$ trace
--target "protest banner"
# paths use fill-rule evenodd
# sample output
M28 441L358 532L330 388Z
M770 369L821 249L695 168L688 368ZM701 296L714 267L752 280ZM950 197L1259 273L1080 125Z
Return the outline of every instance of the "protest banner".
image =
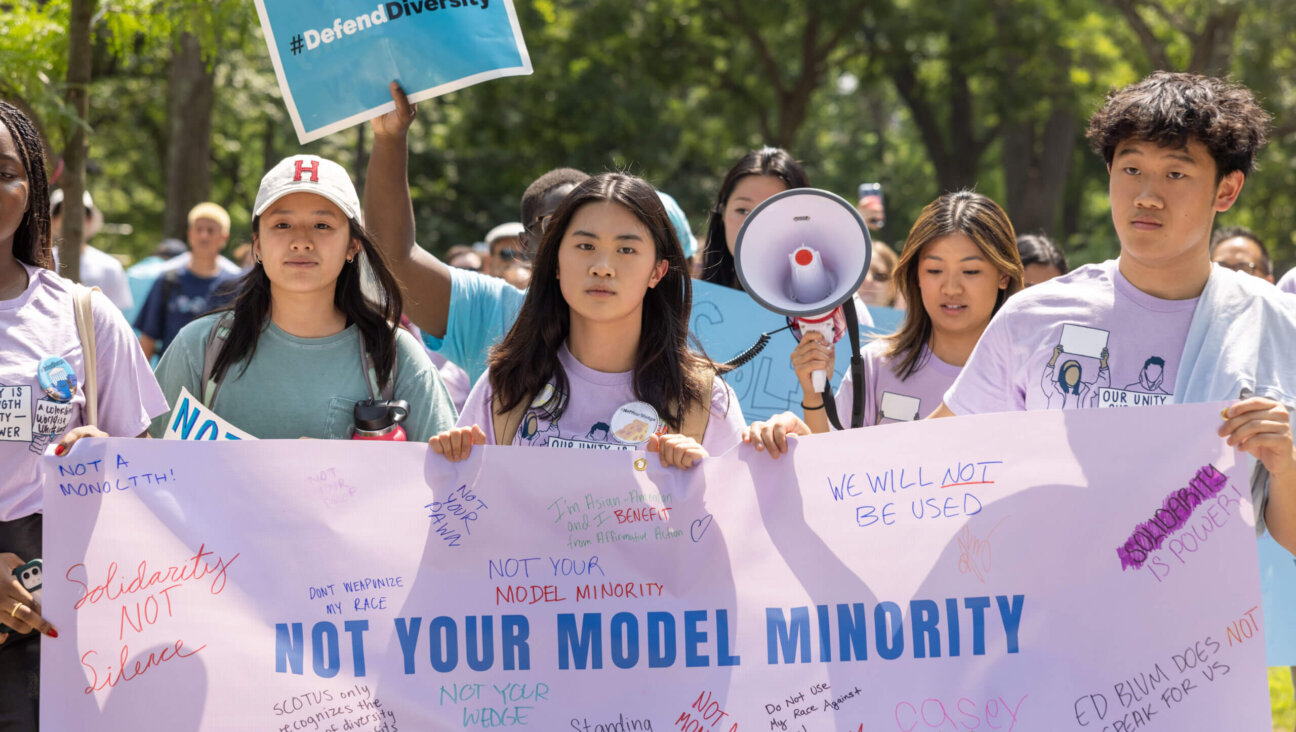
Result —
M417 444L310 441L190 442L83 440L64 460L51 462L46 490L45 612L61 633L42 643L42 723L50 729L166 730L457 730L507 726L603 732L630 730L1132 730L1147 727L1192 731L1266 728L1269 715L1253 511L1244 461L1217 436L1219 404L1142 409L1028 412L898 424L806 438L779 461L745 447L686 471L660 468L654 455L487 446L454 466Z
M302 144L358 124L395 108L387 85L398 80L413 103L496 78L531 74L532 67L511 0L255 0L261 26L285 102L298 137Z
M786 327L786 317L766 309L742 291L695 279L694 283L690 334L696 337L708 356L720 362L728 361L750 348L763 333ZM764 420L775 414L790 410L800 413L801 389L790 366L789 356L798 343L789 331L773 335L767 346L751 361L724 376L736 393L747 421ZM871 337L892 332L898 328L903 313L894 309L868 307L876 322L876 327L861 327L861 346ZM837 343L834 373L829 377L835 389L849 368L850 351L849 340L844 337ZM849 422L850 414L840 416L844 423Z

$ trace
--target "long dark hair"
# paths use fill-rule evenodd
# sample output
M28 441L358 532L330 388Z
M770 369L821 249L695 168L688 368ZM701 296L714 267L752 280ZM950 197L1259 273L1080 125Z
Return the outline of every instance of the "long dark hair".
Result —
M501 411L506 413L539 394L552 381L558 396L550 401L550 419L557 420L564 408L571 387L558 355L570 332L570 309L561 292L558 276L558 257L562 240L575 213L589 203L607 202L618 204L634 215L652 235L657 260L669 263L664 277L644 294L641 332L632 373L635 398L652 405L671 427L678 428L689 407L704 400L709 404L714 367L707 358L690 349L687 342L692 295L684 254L654 187L637 177L607 172L583 181L567 196L545 228L534 263L532 283L513 328L491 352L489 378Z
M728 249L724 220L724 211L735 188L742 178L752 175L770 176L779 179L790 189L809 186L805 171L790 153L780 148L766 147L748 153L731 168L722 182L715 204L710 212L705 244L702 254L702 280L740 290L741 284L737 277L734 258Z
M19 261L30 266L50 269L53 265L51 249L49 187L45 168L44 153L40 136L31 120L19 108L0 100L0 122L9 131L26 172L28 183L28 197L26 210L13 239L13 255Z
M365 347L373 361L380 387L385 387L391 377L396 358L396 332L393 324L399 321L403 305L398 284L366 229L353 220L349 220L349 237L358 241L377 283L376 303L363 293L360 259L344 264L335 285L334 304L345 316L348 324L357 325ZM234 319L228 338L214 365L212 378L219 381L231 366L246 359L239 375L245 372L255 352L259 337L267 322L271 301L271 284L263 265L258 261L240 281L237 295L232 303L218 311L233 311ZM259 232L260 216L252 221L253 232Z
M980 252L999 274L1008 276L1008 286L998 292L992 314L997 312L1008 297L1023 288L1023 268L1018 252L1014 229L1007 215L999 205L986 196L967 190L962 190L942 196L925 207L911 229L895 267L893 279L894 286L908 304L905 319L900 329L887 338L886 355L894 362L893 371L902 380L910 377L922 364L923 347L929 342L933 329L932 322L923 305L918 279L922 251L928 243L952 234L963 234L975 244Z

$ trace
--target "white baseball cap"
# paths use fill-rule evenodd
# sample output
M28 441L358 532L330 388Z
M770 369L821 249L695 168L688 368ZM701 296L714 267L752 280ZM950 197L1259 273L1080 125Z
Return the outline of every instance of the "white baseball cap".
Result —
M94 202L89 190L84 190L82 198L88 220L83 229L83 238L87 240L95 236L102 228L104 221L103 215ZM51 191L50 196L51 217L57 208L61 214L61 207L66 196L62 188Z
M261 216L274 202L287 195L300 192L312 193L324 197L338 206L347 217L363 225L363 214L356 190L349 175L341 165L318 156L302 154L288 157L276 165L263 177L255 200L253 217Z
M485 241L488 246L500 239L510 237L517 238L525 231L525 227L519 222L509 222L497 226L491 229L485 237Z

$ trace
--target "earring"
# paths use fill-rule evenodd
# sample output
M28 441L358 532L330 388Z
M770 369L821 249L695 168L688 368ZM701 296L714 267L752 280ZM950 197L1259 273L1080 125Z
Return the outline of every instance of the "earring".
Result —
M349 263L353 263L354 258L354 254L346 259L346 263L351 264Z

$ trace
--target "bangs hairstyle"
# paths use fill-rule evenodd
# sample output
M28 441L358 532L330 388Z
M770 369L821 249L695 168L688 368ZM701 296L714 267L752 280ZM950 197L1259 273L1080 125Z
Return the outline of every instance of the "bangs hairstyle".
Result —
M1111 166L1117 145L1129 139L1144 140L1166 147L1185 148L1192 138L1205 145L1216 164L1216 182L1236 170L1248 175L1255 169L1255 156L1265 143L1271 117L1257 103L1251 91L1245 87L1222 79L1183 73L1156 72L1141 81L1109 94L1105 104L1092 118L1086 134L1093 148Z
M987 196L965 190L942 196L925 207L911 229L897 262L893 279L896 288L908 303L904 322L898 331L884 339L888 344L885 355L894 362L893 371L900 379L906 379L922 366L923 347L929 342L932 332L932 322L924 307L918 281L922 252L929 243L953 234L964 234L975 244L981 254L1000 275L1008 275L1009 281L1007 287L998 291L993 313L997 313L1006 299L1023 288L1023 267L1019 256L1014 229L1008 217L1001 207Z
M41 138L34 125L24 112L7 102L0 101L0 123L8 130L25 171L28 183L27 207L13 238L13 254L16 259L29 266L52 269L53 265L51 237L49 187Z
M363 292L362 257L344 264L335 284L334 305L345 315L347 324L357 326L365 348L372 358L380 388L384 388L391 379L396 359L396 335L394 323L399 322L403 306L398 284L381 253L373 243L370 234L354 220L348 218L350 238L360 242L360 255L366 259L376 285L368 296ZM257 261L240 280L234 301L216 312L233 311L234 319L229 336L214 365L212 378L219 382L231 366L245 359L240 375L245 372L254 355L259 337L268 320L271 301L271 283L261 262ZM252 221L252 232L259 237L259 216Z
M651 234L657 260L669 263L664 277L644 294L641 333L635 357L632 381L635 397L653 406L672 428L677 429L690 405L710 402L714 364L687 345L692 294L691 283L683 253L656 190L641 178L607 172L581 182L563 201L546 227L534 262L534 276L514 326L491 354L489 375L492 391L499 403L491 407L505 413L536 397L551 382L557 393L548 406L548 418L556 420L562 413L571 387L558 355L570 332L570 309L561 292L558 276L558 255L565 235L575 213L588 204L607 202L621 206L635 216Z
M728 250L724 219L724 211L737 184L742 178L752 175L768 176L779 179L790 189L808 187L808 179L804 170L791 154L781 148L765 147L748 153L731 168L722 182L715 204L710 212L705 243L702 254L702 280L736 289L743 289L737 276L734 257Z

